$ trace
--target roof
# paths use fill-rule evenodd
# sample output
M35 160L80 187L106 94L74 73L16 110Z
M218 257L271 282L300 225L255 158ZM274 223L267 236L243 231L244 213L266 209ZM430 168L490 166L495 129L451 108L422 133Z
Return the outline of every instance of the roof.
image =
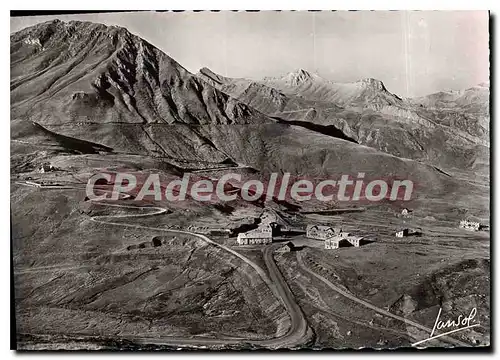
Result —
M288 248L292 249L294 248L294 244L293 243L289 241L290 242L288 242L280 247L281 248L286 247L290 247Z
M267 237L272 238L272 230L270 226L266 224L267 225L262 225L260 226L256 229L251 230L245 233L238 234L248 238L265 238ZM267 231L262 231L265 227Z
M351 235L346 238L344 239L349 240L361 240L365 237L361 236L353 236Z
M260 233L254 232L249 232L245 233L239 233L238 236L242 238L268 238L272 239L272 234L268 233L264 233L258 232Z
M333 237L331 237L325 240L325 242L334 242L339 243L343 242L345 243L349 243L349 242L348 238L344 238L337 236Z
M461 222L466 223L475 223L473 224L479 223L479 222L468 219L464 219L466 220L461 220Z
M320 231L326 231L331 230L336 231L334 230L341 231L341 229L339 228L334 227L330 226L320 225L309 225L305 228L308 230L316 229Z

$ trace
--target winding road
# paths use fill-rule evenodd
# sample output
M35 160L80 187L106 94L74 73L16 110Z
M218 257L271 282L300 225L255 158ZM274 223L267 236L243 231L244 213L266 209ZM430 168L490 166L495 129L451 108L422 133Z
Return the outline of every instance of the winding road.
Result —
M297 251L296 256L299 267L309 274L313 276L321 281L334 291L343 296L357 303L378 313L386 316L403 322L409 325L432 334L432 329L431 329L413 321L403 317L394 314L376 306L355 296L339 287L335 285L327 279L311 270L305 264L302 258L302 254ZM470 345L447 336L446 341L447 341L455 345L469 347Z
M273 349L284 348L297 348L311 340L313 335L303 312L295 300L294 296L274 260L273 255L277 245L270 245L263 248L263 256L269 275L257 264L240 253L222 244L216 242L204 235L188 231L111 221L112 219L137 218L160 215L165 213L169 210L161 207L122 205L124 204L112 204L100 201L88 200L97 205L146 211L142 214L128 214L91 216L90 220L97 223L108 225L189 235L200 239L209 244L217 247L237 257L254 269L257 274L267 285L275 296L284 306L290 317L290 327L286 334L275 338L263 340L237 338L209 338L197 336L189 337L139 337L127 338L135 343L187 347L203 348L209 346L219 346L232 345L236 346L249 345ZM376 312L424 331L431 333L431 329L413 321L389 312L355 296L332 283L327 279L308 268L303 261L301 252L297 251L296 256L299 267L307 273L323 282L331 289L341 295L359 304ZM455 345L468 347L470 345L449 337L443 337L444 340ZM37 184L16 182L19 184L36 187L39 189L44 187ZM123 198L129 197L129 194L118 194ZM57 186L47 186L47 189L57 189ZM68 189L68 186L61 186L60 189ZM101 188L100 191L110 192Z
M126 338L136 343L160 345L197 347L235 345L251 345L273 349L282 348L296 348L308 342L312 336L312 332L301 309L296 302L292 293L274 261L273 254L275 246L266 247L264 251L264 260L270 276L257 264L241 254L230 248L212 240L205 235L182 230L176 230L150 226L110 221L115 219L149 217L166 213L168 209L157 207L134 206L119 204L112 204L100 201L88 200L97 205L146 211L142 214L126 214L93 216L89 219L94 222L107 225L189 235L196 237L235 256L253 268L270 289L274 295L284 306L290 316L291 324L286 334L275 338L263 340L236 338L209 338L196 336L190 337L140 337ZM36 183L16 183L38 188L44 188L44 186ZM46 189L57 189L57 186L47 186ZM119 193L122 198L128 197L128 194ZM71 187L61 185L60 189L67 189ZM104 192L112 192L103 189L99 189Z
M199 337L186 338L166 337L161 339L140 337L133 340L146 344L169 345L181 346L190 345L200 346L207 345L249 344L276 349L277 348L292 348L300 346L309 340L312 334L308 326L304 315L294 298L287 284L273 259L274 246L269 246L264 251L264 260L269 271L270 277L268 277L265 271L258 265L241 254L226 246L216 242L204 235L182 230L178 230L108 221L101 219L104 217L109 218L114 216L108 215L102 217L98 216L90 217L91 221L104 224L139 229L151 230L188 235L196 237L208 243L234 255L253 268L274 294L282 303L288 312L291 320L291 324L287 333L281 337L265 340L249 340L237 338L231 339L214 339ZM148 215L157 215L159 211L156 211ZM147 214L141 214L132 217L147 216ZM116 217L126 217L126 215L117 215ZM100 205L106 205L105 203L95 202ZM113 204L113 206L122 207L121 205ZM128 208L131 206L124 206Z

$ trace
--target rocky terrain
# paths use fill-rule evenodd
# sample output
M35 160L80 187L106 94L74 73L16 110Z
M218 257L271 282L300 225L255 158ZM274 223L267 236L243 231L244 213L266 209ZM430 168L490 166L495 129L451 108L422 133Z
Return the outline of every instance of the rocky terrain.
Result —
M335 83L301 69L281 77L256 80L226 78L204 68L194 75L156 47L123 28L92 23L51 21L11 34L11 181L12 237L18 338L24 348L167 348L181 344L194 347L233 348L406 346L425 334L413 332L386 319L371 321L375 315L333 294L327 286L311 277L293 254L272 257L267 249L237 247L234 237L201 238L191 229L201 226L230 229L232 233L257 223L262 211L269 207L286 215L290 225L303 228L310 222L340 222L350 230L372 235L374 242L366 246L328 254L300 235L293 239L305 244L301 252L304 263L360 298L431 327L437 306L444 303L456 312L465 311L473 295L484 327L473 337L460 340L487 344L489 336L489 233L463 235L455 226L465 215L489 224L489 83L461 91L439 93L420 98L404 99L390 92L380 80L366 79L347 84ZM129 199L113 204L98 204L87 199L83 189L89 176L104 169L111 172L123 170L136 173L158 172L175 180L187 173L212 178L234 171L263 179L272 172L288 172L297 177L326 178L363 172L371 179L406 178L416 183L415 197L407 204L385 202L367 207L367 212L327 217L304 215L301 211L322 209L324 204L285 203L274 200L252 204L239 199L228 203L209 202L201 205L192 199L177 204L161 201L137 203ZM414 219L426 234L417 242L394 243L394 228L409 225L393 214L404 205L414 209ZM43 164L51 164L55 170L46 174L38 171ZM410 257L413 265L405 267Z
M370 78L351 83L334 83L302 69L279 78L266 78L259 82L242 79L225 78L205 68L200 70L198 76L230 95L274 118L285 120L290 123L307 126L311 123L318 125L317 129L321 127L334 128L345 137L357 142L397 156L426 162L447 168L472 168L482 171L487 170L481 165L488 162L489 146L489 84L481 84L470 89L456 92L433 94L419 99L403 99L389 92L381 81Z

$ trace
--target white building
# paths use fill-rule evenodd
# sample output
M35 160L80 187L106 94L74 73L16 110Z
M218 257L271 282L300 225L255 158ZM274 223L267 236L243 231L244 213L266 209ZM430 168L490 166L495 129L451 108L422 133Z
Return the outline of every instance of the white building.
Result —
M395 236L400 238L408 236L418 236L422 235L422 232L420 228L414 229L416 228L405 228L400 230L395 233Z
M339 234L325 240L325 249L336 249L340 247L350 246L359 247L361 244L361 242L364 238L360 236L355 236L345 232L340 234Z
M324 245L326 250L327 249L337 249L340 247L351 246L350 242L346 239L339 236L335 236L333 237L325 240Z
M325 249L336 249L343 246L352 246L359 247L364 237L356 236L344 231L340 228L318 225L308 225L306 229L306 237L325 241Z
M459 227L470 231L479 231L481 224L478 222L476 222L468 220L461 220L460 223Z
M395 235L397 237L401 238L405 236L408 236L409 232L409 230L407 229L404 229L397 231Z
M275 252L280 253L284 253L292 251L295 249L294 244L291 242L287 242L287 243L275 250Z
M238 245L261 244L268 244L272 243L272 228L269 224L265 224L260 226L256 229L249 231L245 233L239 233L237 237L237 241Z
M355 247L359 247L361 242L364 238L360 236L356 236L350 235L345 238L351 245Z

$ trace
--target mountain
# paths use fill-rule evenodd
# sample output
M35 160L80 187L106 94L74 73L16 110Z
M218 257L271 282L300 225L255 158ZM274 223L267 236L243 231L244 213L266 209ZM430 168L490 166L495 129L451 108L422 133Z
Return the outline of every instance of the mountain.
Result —
M426 192L438 194L440 190L454 188L453 180L432 166L410 160L405 152L402 157L393 156L388 146L396 143L392 137L388 138L384 128L394 128L396 123L374 112L359 112L334 104L285 93L286 86L312 87L305 83L319 81L317 77L303 71L283 79L283 90L272 87L273 81L258 83L242 79L227 79L204 68L196 77L157 48L122 28L85 22L69 22L53 21L28 28L11 35L11 134L14 141L43 145L60 144L69 153L94 152L151 156L182 169L202 169L225 166L250 167L264 174L272 171L289 172L296 175L326 177L343 173L354 174L362 170L372 177L405 177L428 186ZM362 95L375 91L399 104L402 100L390 95L382 84L369 80L352 86L361 92L344 94L342 104L362 101ZM394 131L407 137L399 140L403 143L412 141L413 134L400 128ZM367 139L381 140L383 152L361 144L372 145ZM293 117L311 107L312 116ZM329 96L341 98L332 91L320 91Z
M49 125L58 125L70 122L85 123L130 123L134 124L173 123L197 124L210 123L227 124L231 123L264 122L268 119L252 109L210 86L191 74L175 61L147 42L122 28L93 23L73 21L66 23L57 20L25 29L11 36L11 99L13 118L22 118Z
M467 217L489 224L489 178L468 169L460 172L443 170L433 164L475 161L475 168L482 166L473 147L479 138L454 123L432 118L442 105L401 99L390 93L380 81L368 80L350 84L334 84L302 70L279 79L258 81L226 78L204 68L195 76L157 48L122 28L90 23L54 21L33 26L11 35L11 220L13 276L18 344L29 349L77 348L168 349L154 344L210 349L248 348L261 339L286 346L324 348L391 347L410 344L406 323L362 309L357 302L346 301L318 280L328 279L357 298L370 302L381 313L388 309L421 324L432 324L439 306L454 310L447 317L470 313L468 306L475 298L482 332L489 332L489 261L489 232L458 229L459 220ZM134 173L140 185L150 173L169 181L185 176L215 180L226 174L236 173L266 183L270 172L291 173L294 178L339 180L341 175L364 173L365 187L370 180L410 179L414 184L412 200L362 203L276 200L248 202L241 197L229 202L200 202L188 196L185 202L134 198L134 189L114 202L88 200L86 182L93 174L123 172ZM237 247L236 234L262 224L264 210L276 210L278 222L290 229L283 237L297 245L293 252L277 254L277 243L267 247ZM326 251L319 241L307 239L297 230L320 223L338 226L368 240L366 246ZM462 95L450 100L450 113L461 111L461 106L475 106L474 95ZM399 228L419 228L422 236L397 239L394 234ZM413 210L410 217L401 217L402 206ZM354 328L350 317L355 311L357 319ZM109 189L102 181L98 188Z
M490 120L489 107L490 88L488 83L477 84L479 85L464 90L440 92L419 98L411 99L412 103L419 105L421 110L424 110L439 123L448 126L459 129L471 135L483 140L487 141L489 136L489 124Z
M371 78L349 83L335 83L301 69L277 78L265 78L261 81L253 81L245 79L232 79L218 75L207 69L201 69L198 76L224 92L232 96L274 118L285 120L293 124L305 125L311 123L319 126L333 128L342 133L344 137L393 155L430 163L439 167L485 170L483 165L475 167L488 162L489 146L489 110L488 106L489 88L483 85L447 96L433 95L418 99L403 99L387 90L383 82Z
M264 123L273 121L257 111L219 91L191 74L175 61L147 42L124 29L86 22L74 21L67 23L56 20L28 28L11 35L11 113L13 133L21 132L40 135L39 127L32 127L30 122L44 126L47 130L72 138L105 143L115 150L174 157L178 156L175 145L188 148L180 158L193 154L195 158L212 162L224 161L228 157L216 149L193 128L178 126L170 150L156 141L154 124L227 124Z
M351 83L336 83L325 79L315 74L312 74L303 69L299 69L280 78L265 78L263 82L288 94L298 96L310 100L331 103L341 106L356 106L369 107L377 110L387 105L402 105L402 99L387 91L384 84L379 80L371 78L364 79Z
M424 105L430 108L455 108L458 106L469 106L474 104L481 105L486 109L489 104L489 91L490 85L488 81L484 83L481 83L476 86L463 90L455 91L453 90L440 92L417 98L411 99L416 103Z
M271 86L241 78L229 78L216 74L207 68L202 68L197 74L198 77L224 92L239 99L250 106L259 109L267 114L272 114L285 111L296 110L309 106L313 106L315 102L304 99L287 94Z

